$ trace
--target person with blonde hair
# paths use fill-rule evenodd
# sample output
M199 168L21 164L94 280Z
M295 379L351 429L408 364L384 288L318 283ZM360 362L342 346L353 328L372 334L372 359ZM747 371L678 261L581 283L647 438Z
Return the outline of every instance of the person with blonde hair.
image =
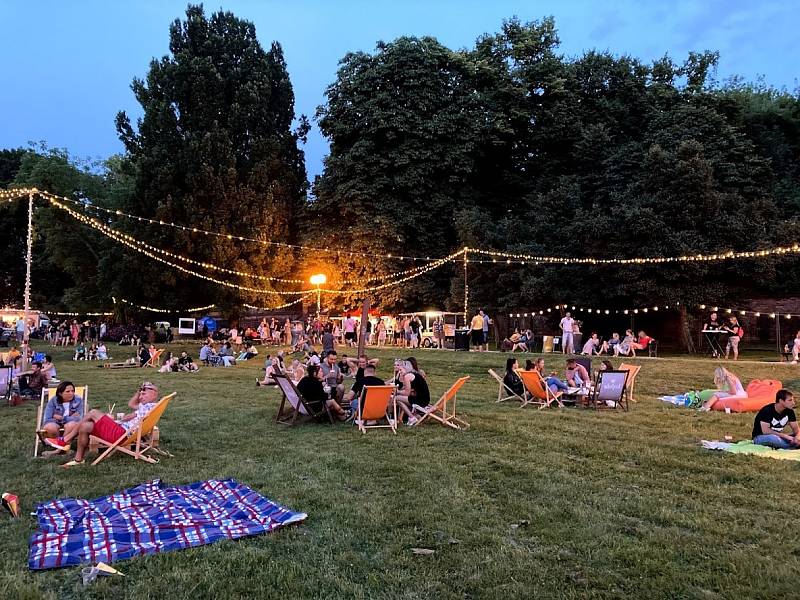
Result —
M734 374L725 368L720 366L715 369L714 374L714 382L718 391L712 394L710 398L704 402L700 409L702 411L710 411L715 404L720 400L731 398L748 398L747 393L738 377Z

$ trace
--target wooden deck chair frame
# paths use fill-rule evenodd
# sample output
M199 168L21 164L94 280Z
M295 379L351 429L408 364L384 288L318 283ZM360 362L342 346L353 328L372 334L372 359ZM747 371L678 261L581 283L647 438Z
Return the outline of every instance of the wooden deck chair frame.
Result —
M142 421L135 431L131 431L121 436L115 442L110 443L96 436L90 436L90 444L97 444L98 449L106 448L92 463L93 467L115 452L120 452L132 456L136 460L142 460L149 463L158 463L158 459L145 455L150 451L166 456L172 455L154 446L148 437L160 420L170 401L178 393L174 392L161 398L156 405ZM134 450L130 448L135 445Z
M322 404L323 408L315 412L299 391L292 380L284 374L274 373L272 377L276 382L283 395L276 418L276 423L292 426L299 422L310 420L318 422L328 422L333 425L334 421L326 402Z
M522 405L523 407L529 404L539 405L539 409L550 407L554 402L559 408L564 408L564 405L560 398L560 395L554 393L547 384L546 381L538 371L532 370L520 370L518 372L526 389L528 397L527 401Z
M39 457L40 444L44 444L43 429L43 425L42 421L44 416L44 412L47 402L55 396L57 388L51 387L42 389L39 406L37 412L35 432L34 452L33 457ZM81 418L84 416L88 405L88 386L75 386L75 395L80 396L83 400L83 411ZM63 433L63 426L58 430Z
M613 408L622 407L626 413L629 409L626 396L627 382L630 372L627 370L601 370L598 373L591 399L591 405L595 408L606 408L608 400L614 402Z
M488 369L488 373L496 380L499 386L498 391L498 397L495 403L500 403L512 399L520 401L523 405L527 402L526 398L516 393L505 384L503 378L498 375L499 374L492 369Z
M634 385L638 374L641 369L641 365L636 365L621 363L616 370L624 370L628 371L628 375L626 385L627 402L638 402L634 397Z
M418 405L412 405L412 410L420 414L414 426L418 426L430 417L438 421L444 425L459 430L466 430L470 427L466 421L458 417L456 413L457 407L457 394L460 389L470 378L470 376L465 376L458 379L439 399L436 403L427 407L421 407ZM448 403L452 401L452 408L448 412Z
M364 386L359 400L357 412L354 422L362 433L366 433L367 429L380 428L389 428L393 433L397 434L397 405L394 399L396 387L387 385L381 386ZM376 421L378 424L366 425L370 421ZM381 420L385 420L386 424L380 424Z
M159 361L160 357L164 351L164 349L156 349L155 353L150 358L142 367L143 368L151 367L155 368L159 368Z

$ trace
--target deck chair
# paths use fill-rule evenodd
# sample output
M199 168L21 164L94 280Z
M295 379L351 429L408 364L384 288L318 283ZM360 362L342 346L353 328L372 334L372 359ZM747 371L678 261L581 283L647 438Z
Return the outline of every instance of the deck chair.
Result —
M38 406L35 429L35 443L33 456L38 457L40 449L40 444L44 446L44 440L43 421L44 413L47 402L55 396L57 388L51 387L42 390L39 407ZM88 386L75 386L75 395L80 396L83 400L83 411L81 418L84 416L88 405ZM63 427L60 427L58 432L63 434Z
M469 424L465 421L456 415L456 407L457 393L462 386L470 379L470 376L465 376L458 379L440 398L435 404L424 407L414 404L412 410L420 414L414 426L418 426L428 418L432 418L447 426L460 430L465 430L469 428ZM448 402L452 401L452 410L448 411Z
M110 443L95 436L90 436L90 444L96 444L99 449L106 448L91 464L96 465L115 452L121 452L133 456L135 460L141 460L151 463L158 463L158 459L145 454L150 451L167 456L172 455L156 447L151 437L150 437L172 398L176 396L176 391L161 398L156 405L142 421L136 430L127 432L114 442ZM132 445L136 447L131 449Z
M12 380L12 366L8 365L9 366L0 366L0 399L3 399L7 404L11 396Z
M622 363L618 366L618 370L623 370L628 371L628 375L626 385L626 394L628 402L638 402L634 397L634 386L637 375L641 368L641 366Z
M159 361L161 354L165 351L162 349L156 349L155 353L150 358L141 368L151 367L159 369Z
M563 409L564 405L560 398L560 394L552 392L544 379L538 371L532 370L520 370L518 372L524 384L529 396L526 401L522 406L529 404L538 404L540 409L548 407L555 403Z
M496 380L499 385L498 396L496 403L500 403L512 399L518 400L525 405L526 399L513 391L505 384L503 378L498 375L493 369L489 369L488 373Z
M360 398L356 417L354 421L360 431L366 433L366 429L379 428L390 428L396 435L397 421L397 404L392 401L396 386L364 386ZM387 424L366 425L369 420L379 422L384 419Z
M624 411L628 411L628 403L626 397L626 383L630 372L626 370L604 370L599 371L591 399L591 404L596 408L609 406L609 402L613 402L613 408L622 407Z
M315 411L303 397L297 389L294 383L284 374L274 373L273 378L277 384L283 395L276 418L276 423L287 425L294 425L298 420L298 418L305 420L312 420L316 422L333 424L334 420L327 406L324 402L323 407Z

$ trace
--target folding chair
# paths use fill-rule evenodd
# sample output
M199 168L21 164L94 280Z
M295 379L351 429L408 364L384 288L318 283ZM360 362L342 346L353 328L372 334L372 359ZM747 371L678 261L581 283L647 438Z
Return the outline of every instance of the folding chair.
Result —
M621 363L618 368L618 370L623 370L628 371L628 374L626 386L626 393L628 402L637 402L633 394L634 386L636 378L642 366Z
M530 397L526 401L522 406L529 404L538 404L540 409L548 407L555 403L563 409L564 405L560 398L560 394L552 392L544 379L538 371L532 370L520 370L518 372Z
M172 398L176 396L176 391L161 398L156 405L142 421L136 430L127 432L111 444L104 440L95 436L90 436L90 444L96 444L98 448L108 447L91 464L96 465L112 454L118 451L133 456L135 460L141 460L151 463L157 463L158 459L145 455L149 450L165 456L173 456L155 446L152 434ZM135 450L130 449L135 443Z
M359 401L357 413L354 422L363 433L372 428L390 428L396 435L397 421L397 406L393 398L396 389L395 386L364 386ZM379 424L367 425L369 421L378 421L384 420L388 423L384 425ZM392 413L390 415L390 401Z
M8 365L6 366L0 366L0 398L4 399L7 404L11 396L12 381L12 366Z
M142 367L143 368L149 367L158 368L160 367L159 362L160 357L164 350L165 349L156 349L155 353L149 359Z
M605 370L599 371L591 399L592 405L596 408L609 406L608 402L613 402L613 409L621 406L626 413L629 408L625 394L626 390L626 382L629 375L629 371L623 370Z
M294 383L284 374L275 373L273 376L283 395L276 418L276 423L288 425L294 425L299 416L321 423L326 421L333 425L334 421L326 403L323 403L323 407L318 410L314 410L298 391ZM285 407L288 401L289 407Z
M469 424L465 421L456 416L456 407L457 393L462 386L470 379L470 376L465 376L458 379L440 398L435 404L424 407L414 404L411 409L421 415L413 426L418 426L429 417L433 418L446 426L461 430L465 430L469 428ZM452 410L448 411L447 405L452 399Z
M40 403L37 412L35 431L34 457L38 457L39 453L40 444L44 444L44 439L43 422L44 412L47 402L56 395L57 388L52 388L42 389ZM81 418L85 415L88 403L88 386L75 386L75 395L83 398L83 412ZM63 426L59 428L59 433L63 434L64 429Z
M513 391L505 384L503 378L498 375L493 369L489 369L488 373L496 380L499 385L497 403L503 402L507 400L514 399L518 400L525 405L526 399Z

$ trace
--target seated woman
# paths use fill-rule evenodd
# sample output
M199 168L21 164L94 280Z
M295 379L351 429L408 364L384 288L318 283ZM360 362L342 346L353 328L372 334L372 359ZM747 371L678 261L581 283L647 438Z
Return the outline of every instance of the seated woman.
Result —
M306 370L303 364L297 359L293 359L291 365L287 374L293 381L297 382L305 376Z
M265 360L265 374L263 380L256 379L256 385L259 386L276 385L277 383L273 377L274 374L281 374L283 371L280 364L279 358L276 356L271 358L268 354Z
M528 335L528 331L526 330L520 334L518 339L513 344L511 350L513 352L519 351L524 352L530 351L529 343L531 338Z
M427 376L424 370L419 367L416 357L408 357L406 360L411 364L412 368L415 373L419 373L427 382ZM374 364L377 364L377 359L376 359Z
M150 360L150 354L148 350L144 345L140 345L138 352L138 357L141 368Z
M310 365L306 376L301 379L297 384L297 389L306 401L310 408L315 411L321 410L323 406L327 406L328 410L340 420L345 420L347 417L346 411L333 399L331 399L329 394L325 392L322 381L320 377L320 367L317 365Z
M87 360L96 360L97 358L97 348L95 344L93 342L87 350Z
M706 390L700 392L701 399L710 392L708 399L704 400L700 410L709 412L717 401L732 398L748 398L747 393L738 377L723 367L717 367L714 372L714 383L717 389L708 391Z
M100 341L96 349L96 356L97 360L108 360L107 348L104 342Z
M607 350L609 354L617 354L616 346L618 346L621 342L619 334L620 333L614 332L611 338L607 343Z
M593 355L599 355L608 351L608 344L600 340L597 333L593 332L590 337L583 346L581 354L590 356Z
M43 456L51 456L65 451L52 443L59 437L66 437L71 440L77 433L77 428L82 418L84 411L84 404L83 399L75 394L75 387L71 381L62 381L56 389L56 393L48 402L44 411L42 431L43 442L55 449L44 453ZM63 435L58 431L63 427Z
M247 346L245 350L241 352L237 358L237 360L249 360L253 358L258 355L258 351L255 347L254 343L252 341L248 341Z
M511 357L507 359L505 373L503 379L504 385L515 394L522 397L525 391L524 385L520 377L516 371L520 367L516 358Z
M651 341L654 341L654 338L647 336L643 330L640 330L638 334L638 339L631 343L631 348L634 350L646 350L648 347Z
M635 357L635 350L633 346L635 339L632 330L628 329L627 328L625 338L619 343L613 346L614 350L614 356L618 356L622 355Z
M430 392L425 378L419 373L414 371L412 364L409 361L396 361L397 377L398 383L403 384L399 388L395 396L398 406L407 418L408 425L413 425L417 419L413 412L412 405L417 405L424 408L430 404Z
M536 371L541 375L551 392L557 396L561 396L568 388L567 384L556 376L555 372L551 372L548 376L545 373L544 367L545 363L544 358L539 357L532 364L532 370ZM526 363L526 369L530 362Z

